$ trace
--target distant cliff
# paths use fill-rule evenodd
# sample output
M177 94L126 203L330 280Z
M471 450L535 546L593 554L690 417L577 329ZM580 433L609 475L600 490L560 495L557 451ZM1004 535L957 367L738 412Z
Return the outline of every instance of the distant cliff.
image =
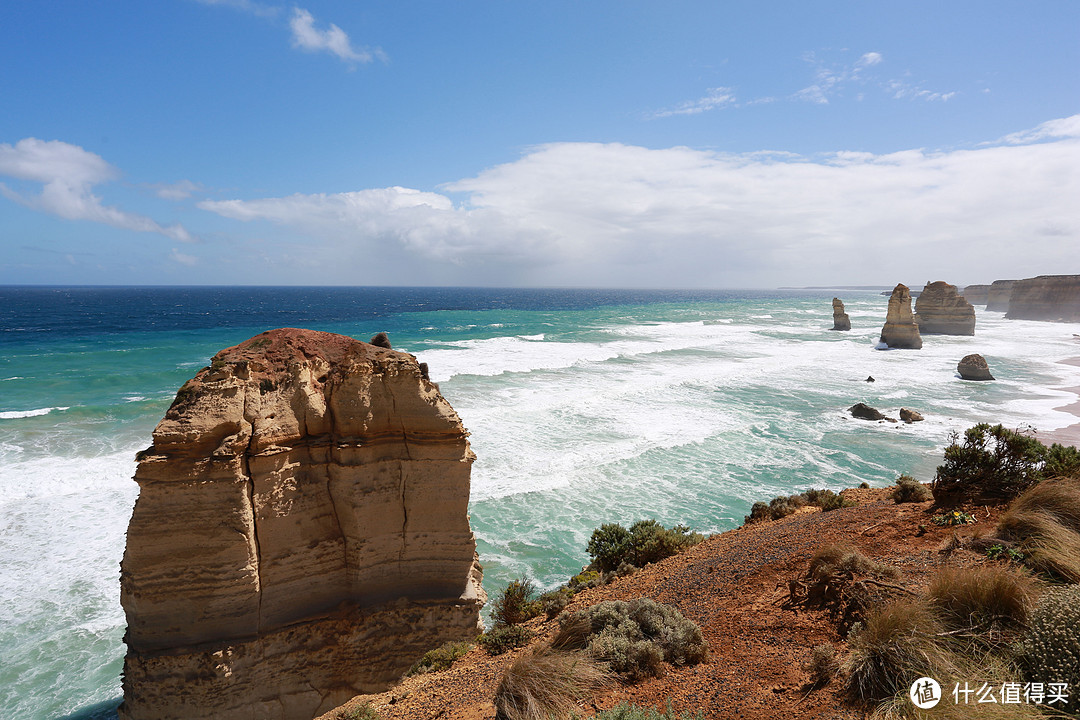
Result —
M122 567L121 598L128 622L121 720L251 720L308 720L357 694L385 689L425 651L445 641L475 638L484 597L467 510L472 459L465 428L413 356L328 333L287 329L267 332L217 354L210 365L183 386L140 459L135 478L141 489L129 526Z
M993 311L1004 312L1008 311L1011 294L1016 280L997 280L993 282L988 291L986 307L987 311Z
M1007 318L1066 322L1080 322L1080 275L1049 275L1016 281L1012 289Z
M981 284L972 285L966 286L961 293L965 300L974 305L986 305L991 285Z

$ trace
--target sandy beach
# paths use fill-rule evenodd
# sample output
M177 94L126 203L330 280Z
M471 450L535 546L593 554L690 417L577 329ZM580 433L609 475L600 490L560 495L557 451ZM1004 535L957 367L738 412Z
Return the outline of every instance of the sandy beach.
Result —
M1047 444L1055 442L1065 445L1071 445L1080 447L1080 421L1060 429L1046 432L1040 439ZM1077 400L1069 404L1056 408L1063 411L1072 413L1080 420L1080 387L1067 389L1077 395ZM1080 366L1080 356L1061 361L1062 364Z

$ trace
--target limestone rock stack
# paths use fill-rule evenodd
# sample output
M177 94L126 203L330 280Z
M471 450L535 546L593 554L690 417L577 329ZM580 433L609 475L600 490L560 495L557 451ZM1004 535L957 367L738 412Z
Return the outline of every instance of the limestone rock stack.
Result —
M141 454L135 478L141 489L129 526L122 567L121 599L128 621L121 720L252 720L309 720L360 693L385 689L426 651L446 641L475 638L484 594L467 512L472 454L462 422L434 385L424 378L414 356L327 333L285 329L268 332L218 353L210 365L185 384L153 435L153 445Z
M958 294L956 286L940 281L927 283L915 303L915 319L921 334L975 335L975 313L973 305Z
M1005 312L1009 310L1010 297L1016 280L997 280L992 283L988 292L986 307L987 310L992 311Z
M1080 275L1057 275L1055 276L1043 276L1017 281L1012 289L1011 298L1006 317L1012 319L1042 320L1064 322L1080 322Z
M898 284L893 290L889 300L886 320L879 340L890 348L921 349L922 343L919 328L914 319L911 308L911 296L909 288L902 284Z
M990 285L980 284L966 286L961 293L965 300L973 305L986 305L989 293Z
M832 302L833 310L833 315L834 325L832 329L838 331L847 331L851 330L851 326L850 319L844 308L843 302L838 298L833 298Z

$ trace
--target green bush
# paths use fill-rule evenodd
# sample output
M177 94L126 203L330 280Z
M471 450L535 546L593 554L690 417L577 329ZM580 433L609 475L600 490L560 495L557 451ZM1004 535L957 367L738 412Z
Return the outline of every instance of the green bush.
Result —
M498 626L483 634L479 639L479 644L491 655L499 655L513 649L527 645L533 637L531 630L520 625L512 625L508 626Z
M829 512L838 509L855 506L856 503L828 490L824 490L819 498L818 503L821 507L823 512Z
M991 426L985 422L965 430L963 443L959 444L959 436L954 434L944 454L944 462L937 469L932 489L935 500L954 500L981 497L1012 498L1046 478L1069 474L1080 471L1080 450L1055 444L1048 448L1034 438L1005 428L1001 425Z
M685 617L675 608L647 598L640 598L632 601L605 601L575 613L564 619L552 645L558 648L587 649L591 655L607 662L613 671L633 681L662 674L662 663L681 664L695 664L707 658L708 649L699 627Z
M381 720L381 715L366 701L363 705L349 710L339 711L337 716L339 720Z
M1080 625L1080 586L1073 585L1046 591L1030 617L1028 631L1021 645L1021 663L1028 682L1055 683L1068 683L1069 703L1065 706L1057 704L1050 707L1080 714Z
M700 711L695 714L685 711L681 714L676 715L669 701L663 712L648 708L641 708L636 705L624 703L594 716L591 720L704 720L704 714Z
M703 536L680 524L668 529L653 520L642 520L633 524L628 530L619 524L605 524L594 531L586 548L596 567L605 572L615 571L623 562L639 567L670 557L702 541Z
M548 619L554 618L569 605L574 595L574 591L567 586L563 586L558 589L546 592L540 595L537 602Z
M752 506L750 515L744 517L744 524L748 524L754 522L762 521L771 519L770 504L762 501L757 501Z
M514 625L522 623L540 614L542 608L535 598L536 591L535 587L527 577L523 576L510 582L495 601L492 611L492 617L496 625Z
M928 488L909 475L902 475L897 478L896 487L892 492L891 496L894 502L898 504L903 503L913 503L926 501L932 499L932 494Z
M435 649L429 651L409 669L406 675L411 676L431 672L435 672L447 669L452 665L454 661L467 654L473 645L467 642L456 642L450 641Z
M801 507L808 505L821 507L823 511L829 511L844 507L849 507L856 504L827 489L810 489L804 492L786 496L776 496L768 503L759 501L753 504L750 515L744 517L744 524L766 520L777 520L795 513Z

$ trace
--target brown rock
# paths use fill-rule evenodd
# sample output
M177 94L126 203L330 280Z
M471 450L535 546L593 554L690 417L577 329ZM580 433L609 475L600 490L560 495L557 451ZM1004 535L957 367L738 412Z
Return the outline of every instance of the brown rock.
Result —
M1080 275L1059 275L1055 276L1043 276L1017 281L1013 287L1006 317L1010 319L1021 319L1063 322L1080 322Z
M849 408L849 411L854 418L874 421L883 420L891 422L896 422L896 420L886 416L876 409L863 403L858 403Z
M909 288L901 283L894 288L889 300L886 321L879 340L890 348L921 349L922 343L919 328L914 319L911 309L911 296Z
M843 302L838 298L833 298L832 302L834 325L832 330L841 331L847 331L851 330L851 326L850 319L844 308Z
M963 379L981 381L987 381L995 379L990 372L987 364L984 358L978 354L972 354L966 356L958 363L957 370Z
M940 281L927 283L915 303L915 318L920 334L975 335L975 313L973 305L958 294L956 286Z
M981 284L966 286L961 293L965 300L973 305L986 305L991 285Z
M986 306L986 310L992 311L1005 312L1009 310L1010 298L1016 280L998 280L993 282L989 289Z
M392 349L390 341L386 332L379 332L369 340L369 344L386 349Z
M121 600L128 620L121 720L265 718L269 720L308 720L357 694L388 688L424 652L446 641L475 638L484 597L467 510L472 455L460 418L422 374L414 357L328 333L282 328L222 351L181 389L136 469L140 492L129 526L121 576Z
M923 421L924 417L919 412L905 408L900 408L899 412L900 420L909 424L914 422Z

